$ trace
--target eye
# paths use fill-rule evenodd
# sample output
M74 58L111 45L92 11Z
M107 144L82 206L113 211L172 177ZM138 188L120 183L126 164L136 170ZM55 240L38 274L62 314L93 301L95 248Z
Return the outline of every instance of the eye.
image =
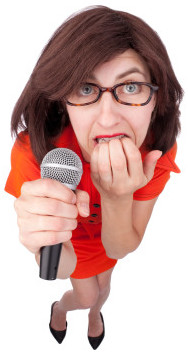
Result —
M93 86L88 84L85 84L81 86L79 90L79 94L82 95L89 95L93 93L94 93L94 88Z
M140 88L139 85L131 83L127 83L129 84L125 84L123 87L123 92L126 93L131 94L135 93L139 93L140 92Z

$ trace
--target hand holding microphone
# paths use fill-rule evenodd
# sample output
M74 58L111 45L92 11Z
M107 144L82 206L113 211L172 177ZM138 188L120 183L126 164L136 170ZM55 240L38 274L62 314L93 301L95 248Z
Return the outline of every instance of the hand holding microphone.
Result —
M83 217L87 217L83 210L82 204L85 204L89 206L89 194L85 191L76 189L76 194L69 188L58 181L47 178L24 182L22 187L20 197L15 200L15 207L19 229L19 235L20 241L30 252L34 253L39 264L41 248L47 246L51 246L62 243L68 244L72 236L72 231L77 228L77 219L78 213Z

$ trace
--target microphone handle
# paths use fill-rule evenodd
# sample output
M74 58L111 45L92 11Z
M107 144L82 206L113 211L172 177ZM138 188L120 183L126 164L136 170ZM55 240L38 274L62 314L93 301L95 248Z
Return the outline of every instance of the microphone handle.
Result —
M57 276L58 267L61 253L62 248L63 244L62 243L51 246L46 246L41 248L40 265L40 272L39 274L40 278L47 280L55 280Z
M62 243L50 246L45 246L40 249L40 267L39 276L41 279L48 280L55 280L57 276L57 274L59 263L63 243ZM69 186L70 189L75 192L75 188L71 185L72 187Z

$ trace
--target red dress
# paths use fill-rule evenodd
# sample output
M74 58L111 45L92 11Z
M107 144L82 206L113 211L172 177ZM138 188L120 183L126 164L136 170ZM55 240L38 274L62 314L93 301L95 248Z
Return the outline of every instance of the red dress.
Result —
M90 164L84 161L82 154L75 135L71 125L64 129L60 137L56 139L55 146L60 147L68 148L76 152L79 156L83 164L83 174L77 189L88 191L90 198L90 216L86 218L78 216L78 227L73 231L71 240L77 257L77 264L75 270L70 277L75 278L87 278L105 271L115 266L117 260L111 259L106 256L106 253L101 241L101 208L100 195L92 182L90 174ZM11 151L11 170L5 186L5 191L19 198L22 184L26 181L36 180L40 178L40 167L35 158L31 150L29 136L23 133L25 144L21 144L17 139ZM170 177L170 172L181 173L174 161L177 150L177 143L163 156L158 160L153 177L146 186L136 191L133 195L133 199L142 201L152 199L156 197L161 193ZM147 152L141 151L143 160Z

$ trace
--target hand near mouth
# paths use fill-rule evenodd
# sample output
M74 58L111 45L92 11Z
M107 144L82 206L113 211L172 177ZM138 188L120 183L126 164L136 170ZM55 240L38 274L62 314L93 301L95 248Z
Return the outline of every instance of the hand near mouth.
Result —
M101 144L96 145L91 156L90 167L91 165L91 176L93 183L103 198L110 199L128 198L133 195L134 192L144 186L152 179L157 161L161 156L162 152L158 150L151 151L146 156L143 163L140 151L130 138L123 138L121 139L114 139L108 142L104 142Z

